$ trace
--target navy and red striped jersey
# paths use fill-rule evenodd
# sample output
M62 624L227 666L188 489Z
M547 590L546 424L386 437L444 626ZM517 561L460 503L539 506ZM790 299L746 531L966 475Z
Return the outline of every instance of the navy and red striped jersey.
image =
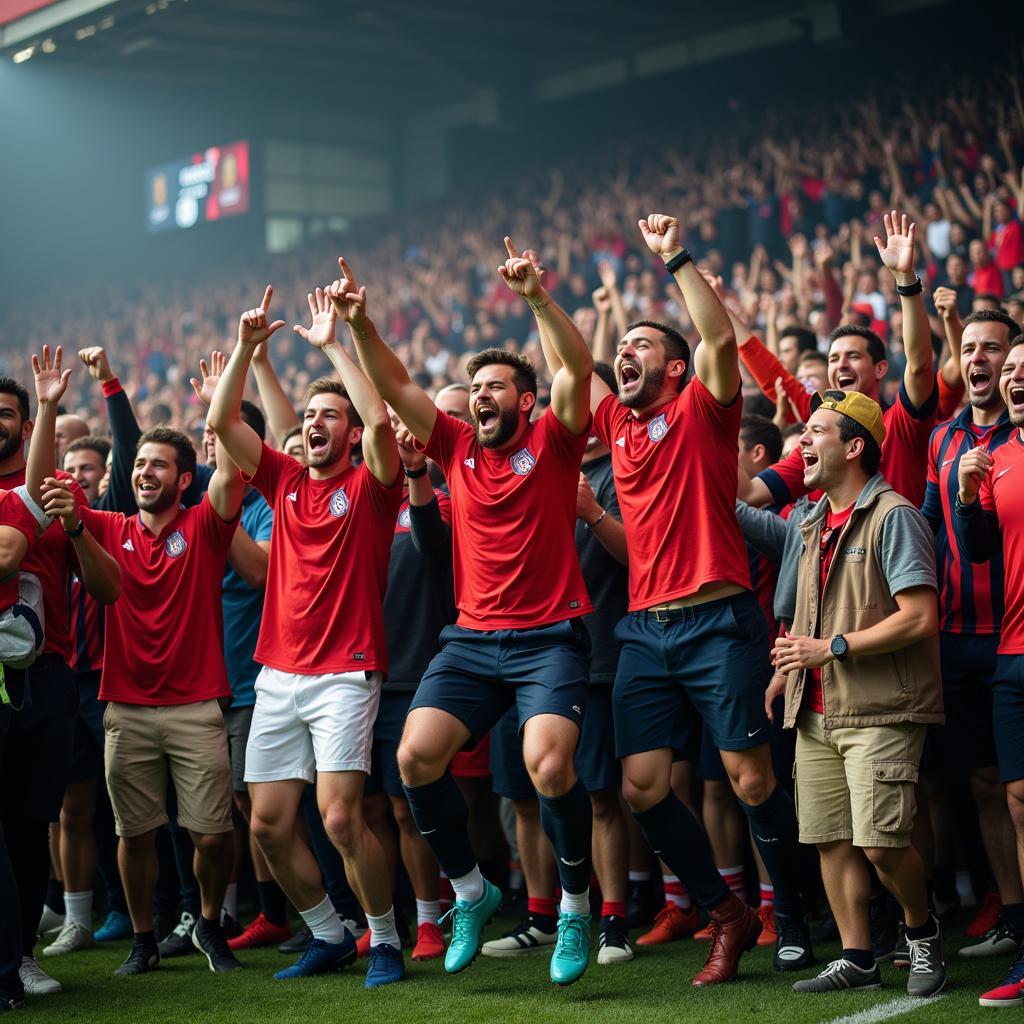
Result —
M750 570L753 593L764 615L769 628L769 635L774 639L778 634L778 628L774 613L774 598L778 580L779 564L757 550L748 543L746 547ZM784 510L776 505L770 505L768 510L780 516Z
M105 607L89 594L76 576L72 576L68 586L69 618L71 629L71 653L68 661L72 670L79 674L102 671L105 627Z
M926 492L921 511L935 532L939 597L940 630L949 633L980 635L998 635L1004 612L1004 569L1002 552L986 563L974 564L962 558L953 533L952 518L958 491L958 468L961 456L980 443L993 452L1007 442L1013 430L1005 411L994 426L980 427L973 423L972 410L969 405L958 416L938 426L933 432L930 439Z

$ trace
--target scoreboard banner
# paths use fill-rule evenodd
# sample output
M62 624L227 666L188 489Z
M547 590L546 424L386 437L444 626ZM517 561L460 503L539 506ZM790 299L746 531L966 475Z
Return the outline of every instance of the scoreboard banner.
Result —
M189 228L199 223L216 221L226 217L248 212L250 171L248 143L244 140L210 148L186 158L164 164L146 171L146 225L149 232L159 232L181 228Z

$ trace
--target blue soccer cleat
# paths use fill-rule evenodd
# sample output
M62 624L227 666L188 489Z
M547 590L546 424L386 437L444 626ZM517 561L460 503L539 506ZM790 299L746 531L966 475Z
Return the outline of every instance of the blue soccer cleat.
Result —
M580 979L588 966L591 931L591 918L589 914L581 914L561 912L558 922L558 938L550 963L550 977L553 982L560 985L569 985Z
M104 942L126 940L132 938L133 930L130 917L126 914L111 910L93 936L97 942Z
M401 950L387 943L381 943L369 949L369 963L365 979L365 988L369 989L403 980L405 976L404 959Z
M447 973L457 973L468 967L481 950L483 929L497 911L501 903L502 895L499 889L484 878L484 892L474 903L457 899L446 917L452 916L452 936L445 957L445 969Z
M347 930L342 943L331 943L311 937L301 957L295 964L278 972L273 976L275 980L288 980L296 978L309 977L329 972L350 965L356 961L358 957L355 940Z

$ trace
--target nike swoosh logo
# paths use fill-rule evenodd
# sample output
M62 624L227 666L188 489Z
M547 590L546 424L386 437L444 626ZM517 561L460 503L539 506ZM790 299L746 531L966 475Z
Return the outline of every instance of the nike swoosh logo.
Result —
M429 830L421 831L421 835L424 836L435 833L438 830L436 829L437 828Z
M941 467L943 468L955 461L955 457L942 461Z
M560 861L567 866L571 866L574 867L582 865L585 862L586 858L582 858L574 861L559 857Z
M996 479L1000 478L1008 472L1015 467L1011 466L1004 469L997 475Z
M748 731L747 735L749 739L750 738L754 736L761 731L761 728L759 728L753 731Z

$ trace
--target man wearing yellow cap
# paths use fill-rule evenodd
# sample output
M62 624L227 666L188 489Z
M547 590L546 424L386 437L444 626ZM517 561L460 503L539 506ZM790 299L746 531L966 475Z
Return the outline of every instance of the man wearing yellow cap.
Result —
M799 563L793 631L778 639L772 657L778 674L766 697L770 701L785 687L785 727L797 727L796 789L801 842L818 845L826 891L843 941L843 954L816 977L795 983L796 992L817 992L880 987L880 973L871 952L868 915L870 883L864 856L875 866L880 879L902 906L911 961L908 994L934 996L946 983L942 936L938 921L929 914L923 863L910 841L915 811L915 786L927 725L943 722L939 663L935 560L932 533L917 509L894 490L878 470L886 432L880 405L859 392L827 391L812 412L800 441L805 485L826 495L798 527L804 544Z

